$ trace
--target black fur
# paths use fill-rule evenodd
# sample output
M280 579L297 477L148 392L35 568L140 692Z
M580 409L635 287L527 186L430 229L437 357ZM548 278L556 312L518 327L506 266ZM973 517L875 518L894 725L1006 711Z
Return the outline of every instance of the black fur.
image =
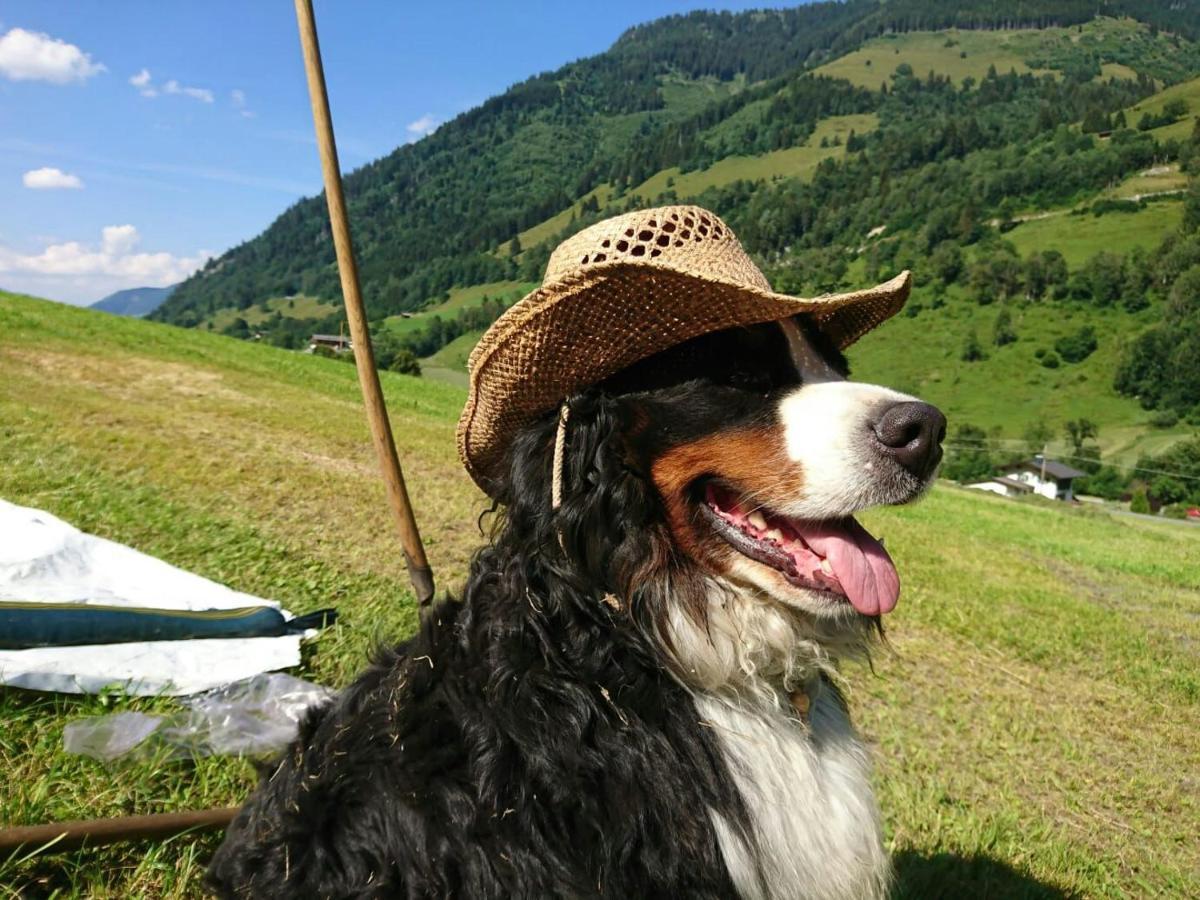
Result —
M751 843L748 809L734 786L712 730L701 724L692 698L668 672L661 626L669 601L702 616L701 590L700 573L678 553L646 468L663 446L761 415L775 393L796 381L778 328L763 326L699 339L637 366L604 385L572 400L563 505L550 509L551 462L557 414L551 413L519 435L511 450L508 476L499 487L500 514L491 541L473 560L463 603L443 602L413 639L382 655L335 703L309 717L292 749L268 775L233 824L209 871L209 883L221 897L727 897L735 894L711 824L713 811Z
M718 810L733 827L744 828L748 818L709 729L702 726L689 695L668 674L652 639L655 598L635 582L647 572L647 546L662 517L652 490L626 457L619 402L599 393L574 401L567 482L574 485L557 515L550 512L549 487L553 416L522 435L515 448L502 522L492 543L475 558L463 604L444 602L412 640L385 654L332 705L309 718L298 741L239 814L210 868L209 883L223 897L642 897L659 896L726 897L734 894L708 815ZM619 611L602 601L609 591L623 600ZM656 565L671 567L668 549Z

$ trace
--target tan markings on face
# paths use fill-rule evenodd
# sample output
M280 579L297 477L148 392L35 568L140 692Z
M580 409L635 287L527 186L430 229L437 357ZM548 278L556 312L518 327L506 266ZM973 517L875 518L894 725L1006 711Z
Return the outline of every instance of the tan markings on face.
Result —
M699 477L712 476L741 491L747 508L784 506L802 496L805 482L802 467L788 456L783 430L779 425L716 433L690 443L673 447L653 461L650 474L667 507L669 524L679 547L695 560L705 562L724 574L740 556L709 528L697 523L686 491Z

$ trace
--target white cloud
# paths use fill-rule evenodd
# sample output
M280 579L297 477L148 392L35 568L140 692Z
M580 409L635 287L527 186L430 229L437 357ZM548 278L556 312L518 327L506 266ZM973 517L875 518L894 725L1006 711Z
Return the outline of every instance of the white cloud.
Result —
M13 81L40 80L58 84L82 82L106 70L105 66L93 61L89 55L76 46L42 33L32 32L19 28L13 28L0 37L0 74Z
M212 91L208 89L181 85L178 81L171 79L163 87L164 93L174 95L182 95L187 96L202 102L210 104L214 102L214 96Z
M134 249L139 241L139 235L134 225L127 224L116 226L107 226L102 229L102 253L112 257L119 257L127 255Z
M76 175L65 173L58 168L50 167L44 167L24 173L22 180L26 188L37 190L64 189L82 189L84 185L81 179Z
M205 88L182 85L177 79L170 79L159 88L153 82L152 76L148 69L142 68L138 73L130 77L128 81L143 97L154 98L162 94L186 96L204 103L213 104L215 98L212 90Z
M230 95L231 102L234 108L238 110L241 116L248 119L257 117L256 113L247 108L247 101L245 93L240 89L235 88L231 90Z
M152 98L157 96L158 92L151 82L152 82L151 74L148 69L144 68L135 75L129 78L129 83L136 88L143 97Z
M441 122L432 115L427 113L406 126L410 142L418 140L423 137L434 132L440 126Z
M103 227L99 245L90 245L77 241L50 244L38 253L23 253L0 245L0 278L7 287L75 302L91 302L106 294L124 287L165 286L178 282L199 268L212 254L205 250L190 256L179 256L166 252L138 252L140 237L134 225L125 224Z

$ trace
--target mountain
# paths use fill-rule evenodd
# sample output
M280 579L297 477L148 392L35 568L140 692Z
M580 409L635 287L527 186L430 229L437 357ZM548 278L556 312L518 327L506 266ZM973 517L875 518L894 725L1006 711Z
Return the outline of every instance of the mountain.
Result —
M170 297L179 285L178 284L165 287L143 287L117 291L90 305L94 309L119 315L142 317L154 312Z
M1200 11L1179 3L1028 0L950 4L919 0L853 0L739 14L700 12L630 28L607 52L528 79L436 131L347 176L346 188L369 315L385 361L403 348L435 362L428 371L442 372L521 289L540 280L549 252L560 239L600 218L639 206L693 199L727 219L778 289L806 294L859 286L911 267L918 282L905 321L870 337L854 361L859 372L907 387L947 406L953 417L1010 441L1090 415L1100 425L1102 450L1131 457L1200 425L1200 388L1164 389L1191 346L1188 315L1166 314L1183 259L1200 245L1184 196L1200 137L1192 128L1200 103ZM260 236L212 260L153 314L155 319L296 347L313 331L338 329L339 291L324 203L320 196L295 203Z

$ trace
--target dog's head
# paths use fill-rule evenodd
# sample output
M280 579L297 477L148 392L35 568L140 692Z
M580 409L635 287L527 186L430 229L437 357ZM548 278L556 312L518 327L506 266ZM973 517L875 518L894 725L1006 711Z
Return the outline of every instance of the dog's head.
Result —
M579 588L610 592L629 613L672 619L682 610L707 628L716 603L726 608L730 600L786 610L789 619L807 623L809 636L859 632L896 605L900 582L888 553L852 516L870 506L911 502L930 485L940 460L946 421L937 408L885 387L849 382L846 360L805 317L708 334L642 361L571 401L562 469L562 507L552 512L546 508L556 416L548 417L517 443L507 503L520 508L540 503L553 537L548 550L564 553Z

